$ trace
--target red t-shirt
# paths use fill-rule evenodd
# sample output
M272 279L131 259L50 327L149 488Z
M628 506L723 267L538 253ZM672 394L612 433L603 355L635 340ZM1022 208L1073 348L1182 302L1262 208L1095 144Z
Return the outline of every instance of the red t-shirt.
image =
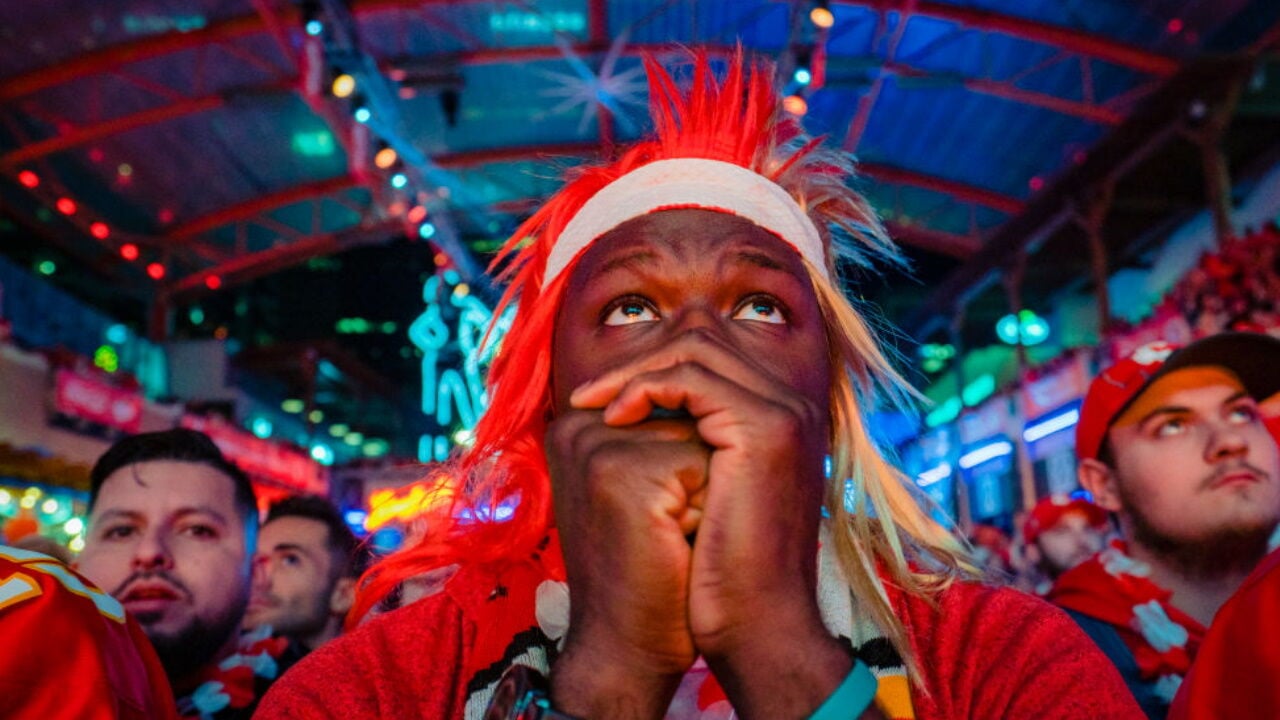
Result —
M1056 719L1122 720L1144 718L1113 666L1066 615L1034 597L1012 590L958 582L940 596L936 609L923 600L890 591L891 600L907 630L930 693L912 691L916 718L997 720ZM496 678L511 657L489 667L487 658L477 659L476 647L492 649L493 628L480 626L473 609L490 598L530 597L533 591L520 585L521 567L510 567L500 576L475 568L461 569L441 593L371 621L309 655L273 686L258 708L257 720L308 718L461 718L470 689L479 675Z
M52 557L0 545L0 705L7 720L165 720L177 717L171 692L162 665L141 628L114 599Z
M1235 718L1280 718L1280 612L1280 549L1266 557L1216 615L1202 643L1198 654L1171 707L1169 720L1225 720Z

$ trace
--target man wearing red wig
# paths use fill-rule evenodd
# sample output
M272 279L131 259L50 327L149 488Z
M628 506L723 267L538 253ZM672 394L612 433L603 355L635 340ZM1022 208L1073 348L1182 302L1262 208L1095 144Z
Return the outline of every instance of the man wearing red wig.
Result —
M499 261L508 259L506 304L519 301L518 311L489 375L492 401L471 450L445 469L472 497L471 517L492 517L495 504L518 497L516 519L461 528L442 518L429 538L372 570L355 611L360 614L406 577L454 564L460 567L440 593L367 623L308 658L266 697L261 717L604 718L1132 718L1138 712L1113 669L1064 615L1027 596L978 584L962 545L918 507L902 475L879 455L862 418L879 391L903 388L861 317L839 291L836 270L844 262L895 254L867 202L848 187L850 160L802 137L796 123L784 120L768 67L747 70L738 56L718 83L705 56L697 57L687 93L652 61L649 65L656 137L632 147L611 165L584 170L517 231Z

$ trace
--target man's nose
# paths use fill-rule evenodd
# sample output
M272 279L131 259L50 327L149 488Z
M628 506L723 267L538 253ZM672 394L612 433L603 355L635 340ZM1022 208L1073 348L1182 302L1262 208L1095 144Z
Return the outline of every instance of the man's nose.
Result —
M1218 422L1213 427L1207 450L1207 454L1210 461L1217 461L1235 458L1245 455L1249 448L1248 440L1241 425Z
M717 337L723 332L725 320L712 306L704 303L690 303L678 311L674 328L678 336L691 335L700 335Z
M270 563L269 558L263 557L257 557L253 559L252 570L252 587L255 589L265 589L269 587L270 583Z
M145 531L135 548L132 563L135 570L151 571L158 570L171 570L173 566L173 559L162 531Z

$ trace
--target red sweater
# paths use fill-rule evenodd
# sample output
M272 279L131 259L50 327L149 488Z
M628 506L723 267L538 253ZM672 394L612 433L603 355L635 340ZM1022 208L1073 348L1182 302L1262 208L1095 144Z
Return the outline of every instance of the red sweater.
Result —
M955 584L942 595L936 609L921 599L890 591L891 601L905 625L929 689L927 696L913 687L912 700L917 718L994 720L1113 719L1144 718L1113 666L1065 614L1040 600L1017 591L964 582ZM470 680L479 668L494 673L487 658L476 658L476 645L493 647L494 626L480 627L468 609L498 595L517 601L533 592L523 583L473 568L460 571L441 593L371 621L311 654L275 683L259 707L255 720L306 718L462 718ZM508 628L499 628L496 634L512 638Z
M1266 557L1216 615L1189 673L1180 688L1169 714L1169 720L1227 720L1237 718L1280 718L1280 649L1276 646L1280 633L1280 617L1276 612L1280 605L1280 549Z

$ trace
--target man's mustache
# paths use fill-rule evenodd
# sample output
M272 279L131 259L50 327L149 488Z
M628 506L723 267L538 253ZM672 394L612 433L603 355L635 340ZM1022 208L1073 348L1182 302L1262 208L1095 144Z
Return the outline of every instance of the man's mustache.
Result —
M142 571L132 573L113 590L110 595L117 598L124 597L124 590L134 584L140 582L154 580L160 580L172 586L188 597L193 595L184 583L174 576L164 571Z
M1249 472L1255 475L1261 480L1265 481L1271 478L1271 474L1246 462L1242 461L1217 468L1213 473L1202 482L1202 488L1207 489L1211 488L1224 478L1224 477L1244 471Z

